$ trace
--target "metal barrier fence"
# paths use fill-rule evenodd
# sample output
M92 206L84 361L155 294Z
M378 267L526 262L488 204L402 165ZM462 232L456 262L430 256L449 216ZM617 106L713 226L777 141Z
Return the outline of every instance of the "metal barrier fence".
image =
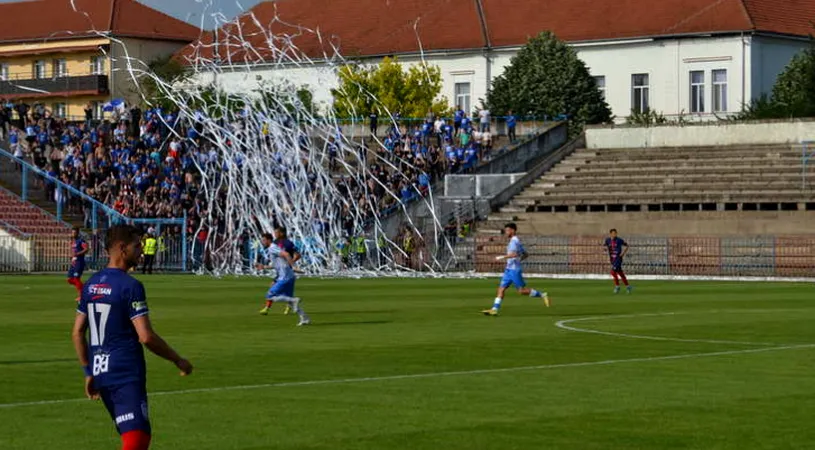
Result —
M630 249L625 259L625 269L629 274L708 276L793 277L815 277L815 235L808 236L698 237L627 237ZM441 259L448 272L503 272L504 263L496 262L495 256L506 253L506 241L504 237L457 238L451 235L453 250L451 258L446 247L430 245L419 240L409 257L398 250L387 246L380 248L372 241L366 241L366 253L357 255L351 252L343 263L344 268L429 270L434 257ZM522 240L529 255L523 266L526 273L567 274L605 274L609 268L608 256L602 244L605 237L545 237L523 236ZM71 261L70 241L64 238L30 236L26 237L0 236L0 273L66 272ZM178 238L166 237L157 254L155 272L183 272L185 253L189 247L192 270L199 269L205 258L194 243L187 245ZM98 270L107 264L103 239L94 236L88 239L91 249L86 258L88 270ZM255 256L248 248L245 265L249 271Z
M5 235L0 237L0 273L62 272L67 272L71 262L72 255L70 238L55 236L38 236L34 235L22 237ZM167 236L161 238L154 266L154 272L181 272L186 270L186 245L180 236ZM86 270L99 270L107 266L108 260L105 250L104 238L100 235L85 237L90 247L86 260Z
M653 237L641 236L625 238L631 247L625 259L625 270L632 274L704 276L795 277L815 277L815 235L805 236L690 237ZM575 237L553 237L521 236L529 256L524 263L524 270L529 273L568 274L603 274L609 271L608 255L603 245L605 236ZM455 250L456 258L455 271L474 271L482 273L503 271L504 263L496 262L495 257L506 252L506 237L496 236L471 239L457 243Z

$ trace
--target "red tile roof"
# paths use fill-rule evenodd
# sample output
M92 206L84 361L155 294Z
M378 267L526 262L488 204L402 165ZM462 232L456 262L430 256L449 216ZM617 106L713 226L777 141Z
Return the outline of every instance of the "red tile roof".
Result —
M335 47L345 57L414 53L420 50L443 50L474 49L485 47L475 0L277 0L263 2L244 15L179 52L178 58L189 59L198 56L234 62L279 60L304 54L311 58L333 57ZM553 31L562 39L572 42L680 35L758 31L806 37L813 30L809 22L815 19L815 0L660 0L650 3L639 0L533 0L510 2L503 0L482 0L490 44L494 47L522 45L531 37L545 30Z
M198 28L148 7L134 0L73 0L74 9L71 0L34 0L9 3L0 3L0 42L24 42L97 36L101 33L109 33L116 37L125 37L192 42L200 37L201 33Z

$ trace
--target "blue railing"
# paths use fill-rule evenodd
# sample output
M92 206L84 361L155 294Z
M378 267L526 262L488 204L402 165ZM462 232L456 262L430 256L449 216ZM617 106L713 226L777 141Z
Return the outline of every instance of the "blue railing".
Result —
M90 208L90 222L84 225L95 231L106 229L115 224L124 224L154 226L160 235L162 226L180 226L182 234L181 244L182 256L180 270L187 272L187 254L188 244L186 224L187 220L185 213L183 218L160 219L156 218L131 218L124 215L90 196L50 175L44 171L0 148L0 157L4 158L17 167L20 172L19 184L22 201L30 201L30 173L38 176L45 183L53 186L56 196L61 199L56 202L56 218L60 223L64 221L64 193L69 193L82 201L86 208ZM103 221L99 221L100 216L107 219ZM0 177L6 174L0 170ZM15 182L9 180L10 184Z

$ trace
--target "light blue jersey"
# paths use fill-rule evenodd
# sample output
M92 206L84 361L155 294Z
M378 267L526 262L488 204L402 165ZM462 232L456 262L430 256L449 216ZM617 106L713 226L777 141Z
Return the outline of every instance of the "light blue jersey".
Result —
M501 287L505 288L514 285L518 288L522 288L526 286L525 280L523 278L521 261L522 257L526 252L518 237L514 236L510 240L507 246L507 254L513 253L517 255L517 257L507 258L506 263L506 268L500 284Z
M280 255L285 250L274 243L265 249L265 258L274 268L276 272L276 281L287 281L295 279L295 274L293 269L286 259Z
M506 270L514 270L519 271L522 269L521 262L521 257L526 253L524 248L518 237L514 235L510 240L507 246L507 254L514 253L519 256L512 258L507 258Z

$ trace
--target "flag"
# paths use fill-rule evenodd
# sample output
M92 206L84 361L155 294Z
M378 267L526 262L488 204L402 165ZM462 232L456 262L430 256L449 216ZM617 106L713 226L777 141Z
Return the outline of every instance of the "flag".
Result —
M116 98L111 100L110 102L106 102L103 106L103 111L108 112L118 111L120 113L125 113L125 103L124 99L120 98Z

